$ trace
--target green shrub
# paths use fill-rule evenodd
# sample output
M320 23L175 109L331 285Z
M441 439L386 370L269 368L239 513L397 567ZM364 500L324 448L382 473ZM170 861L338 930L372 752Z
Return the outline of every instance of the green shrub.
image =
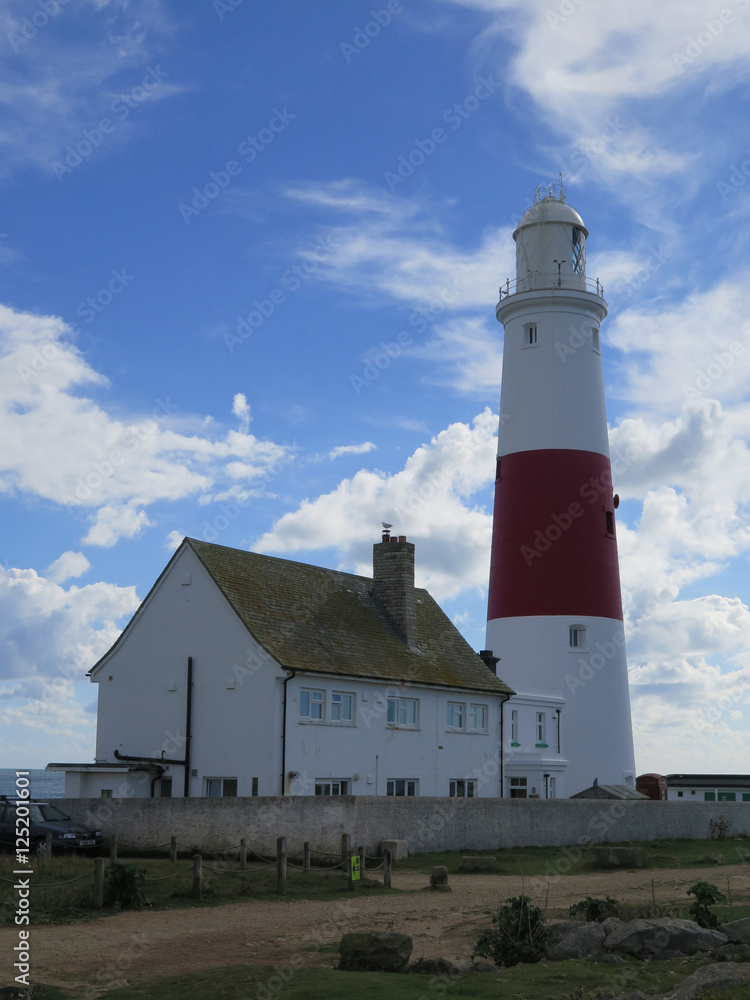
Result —
M496 964L510 967L520 963L536 963L543 957L548 931L545 917L541 909L531 903L530 898L523 896L509 898L492 918L493 928L484 930L480 935L473 951L472 958L479 956L491 958Z
M605 900L597 899L588 896L569 907L569 915L575 918L580 917L589 922L602 922L610 917L618 915L619 902L608 895Z
M719 921L715 914L710 911L709 907L717 902L726 902L726 897L714 885L702 881L696 883L687 890L688 895L692 895L696 898L689 908L693 918L702 928L711 928L718 927Z
M134 865L110 862L105 871L108 902L119 908L128 908L141 909L146 902L144 887L145 883L146 869L138 868Z

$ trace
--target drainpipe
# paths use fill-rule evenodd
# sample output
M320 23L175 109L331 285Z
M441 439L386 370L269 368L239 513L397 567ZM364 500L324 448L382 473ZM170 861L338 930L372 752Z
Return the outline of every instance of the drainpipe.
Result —
M500 701L500 770L499 774L500 780L500 798L504 798L504 706L511 696L507 695Z
M287 686L289 681L296 676L297 670L291 667L283 667L290 672L283 681L283 696L282 719L282 752L281 793L283 797L286 793L286 744L287 722Z
M184 797L189 797L190 768L191 760L192 720L192 696L193 674L193 658L188 656L187 669L187 686L186 709L186 742L184 772Z
M561 735L560 731L561 717L561 708L556 709L557 719L557 751L559 755L561 751Z

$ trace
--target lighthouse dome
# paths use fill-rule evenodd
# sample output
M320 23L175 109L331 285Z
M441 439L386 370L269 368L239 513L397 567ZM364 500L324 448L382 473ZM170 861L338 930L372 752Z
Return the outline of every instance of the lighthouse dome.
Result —
M552 196L547 196L535 202L524 214L520 220L516 229L513 234L514 241L521 230L527 227L547 223L561 223L573 226L582 231L588 237L588 232L579 213L564 201Z

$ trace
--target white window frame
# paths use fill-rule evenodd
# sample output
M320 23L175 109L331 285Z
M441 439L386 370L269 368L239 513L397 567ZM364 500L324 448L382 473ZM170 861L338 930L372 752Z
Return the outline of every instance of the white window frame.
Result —
M329 717L328 721L333 725L354 725L355 719L355 695L353 692L341 691L332 691L330 695L330 704ZM344 716L344 710L347 698L349 711L348 716ZM337 709L339 717L336 717Z
M535 323L525 324L523 331L523 347L526 348L538 347L538 325Z
M449 784L449 797L460 797L473 798L477 796L477 779L450 779Z
M536 732L536 746L546 746L548 745L546 737L547 721L547 716L546 712L536 712L536 718L535 722Z
M475 733L486 733L488 729L489 710L487 705L483 703L470 703L468 708L467 731ZM481 711L481 723L477 718Z
M314 782L315 787L314 794L324 796L340 796L350 794L350 779L316 778ZM319 791L318 788L328 790Z
M205 787L205 797L237 797L237 788L238 782L236 777L204 777ZM235 789L233 793L228 795L225 789L225 782L234 782ZM218 782L218 792L212 792L212 782L215 788Z
M323 724L325 721L325 691L322 689L303 688L300 690L299 713L299 721L302 723ZM320 712L319 716L314 715L312 709L319 706ZM303 704L305 698L307 702L307 707L306 712Z
M509 786L508 791L509 793L508 798L528 798L528 778L525 776L516 776L508 778ZM522 791L523 795L512 795L513 790Z
M419 699L403 698L396 696L389 696L387 700L387 726L392 728L409 729L415 730L419 728ZM409 717L413 708L413 721L409 721Z
M587 630L586 626L574 624L569 626L569 648L574 651L585 650L587 647Z
M419 793L418 790L419 784L418 779L398 779L393 778L387 779L386 786L386 795L398 797L417 797ZM400 784L402 791L398 790Z
M465 730L466 722L466 704L462 702L458 702L448 701L446 707L446 731L460 732Z

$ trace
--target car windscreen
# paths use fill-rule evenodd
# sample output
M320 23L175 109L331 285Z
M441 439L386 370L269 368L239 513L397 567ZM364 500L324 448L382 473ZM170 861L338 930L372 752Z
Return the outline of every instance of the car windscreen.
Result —
M65 821L70 820L70 817L54 806L50 805L42 805L37 808L39 808L43 817L44 821L48 822L55 821Z

